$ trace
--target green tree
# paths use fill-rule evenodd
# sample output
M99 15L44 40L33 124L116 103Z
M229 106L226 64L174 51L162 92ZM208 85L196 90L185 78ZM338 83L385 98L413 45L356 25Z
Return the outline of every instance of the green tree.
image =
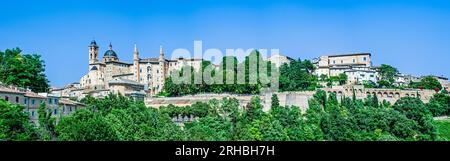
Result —
M55 131L55 119L56 118L52 117L51 111L50 114L46 109L45 103L41 103L38 110L39 129L40 137L43 140L54 140L56 136Z
M436 92L441 90L442 88L442 86L437 79L431 76L427 76L423 78L422 78L420 82L411 82L410 86L414 88L427 89L436 90Z
M228 141L232 140L232 135L230 127L231 127L231 123L230 121L220 117L214 117L209 116L201 118L199 120L189 124L186 124L186 130L189 135L189 140L194 141Z
M273 94L271 98L271 109L274 109L279 107L280 105L280 103L277 95L275 94Z
M22 51L18 48L13 49L6 49L4 52L0 51L0 82L14 85L25 88L29 88L35 92L47 92L49 88L48 81L45 74L45 67L43 59L42 61L40 55L32 54L34 55L24 54L26 55L21 54Z
M119 140L118 135L114 129L100 113L91 111L86 109L81 109L68 116L62 118L58 125L57 125L55 130L58 136L58 140L65 141L108 141Z
M380 73L381 80L379 81L379 85L382 87L392 87L394 82L395 82L395 76L399 74L399 73L398 69L389 65L385 64L381 64L381 65L378 69L379 75Z
M419 131L422 135L418 136L422 139L426 140L431 139L435 139L436 135L436 130L432 123L433 123L432 115L431 113L422 101L418 98L409 97L405 97L400 99L394 104L393 108L398 111L405 115L407 118L413 120L417 122Z
M446 94L442 93L437 93L432 97L427 105L428 108L434 116L440 116L449 115L450 113L450 96Z
M28 114L23 112L24 108L23 106L10 104L2 99L0 99L0 140L13 141L29 141L37 139L36 130L33 124L30 123Z
M342 74L339 74L338 78L340 86L341 85L347 84L346 83L348 80L348 76L344 73L340 73Z
M294 91L311 90L315 90L315 89L318 85L318 77L311 72L313 72L315 68L313 64L308 60L294 60L289 63L290 64L285 64L280 67L280 75L279 79L280 83L280 90L283 91Z

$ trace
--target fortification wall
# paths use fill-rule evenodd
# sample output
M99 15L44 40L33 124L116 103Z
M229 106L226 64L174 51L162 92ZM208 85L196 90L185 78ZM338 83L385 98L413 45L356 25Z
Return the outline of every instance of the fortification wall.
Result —
M377 95L379 101L381 102L385 100L393 104L402 97L419 97L424 103L428 103L429 101L436 92L432 90L420 90L412 89L408 90L390 89L381 89L363 88L359 86L340 86L332 88L323 88L328 94L332 93L336 93L338 100L345 96L346 97L353 97L353 92L358 99L363 99L370 95ZM222 94L201 94L197 95L194 95L178 97L154 98L145 98L145 104L149 107L159 108L161 106L166 106L170 104L177 106L185 106L194 104L196 102L208 102L209 100L216 99L220 100L224 98L236 98L239 102L241 107L243 107L249 103L253 95L244 95ZM271 100L272 94L277 94L281 106L295 106L300 108L304 113L309 106L307 101L312 98L316 91L300 91L298 92L286 92L266 93L255 96L259 96L263 105L263 111L269 111L271 104Z

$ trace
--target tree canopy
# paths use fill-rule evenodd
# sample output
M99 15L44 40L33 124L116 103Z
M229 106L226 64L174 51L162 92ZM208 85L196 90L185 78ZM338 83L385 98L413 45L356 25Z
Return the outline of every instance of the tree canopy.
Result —
M43 60L41 60L41 56L36 54L22 54L22 52L18 47L13 49L6 49L4 52L0 50L0 82L7 84L10 84L25 88L29 88L35 92L47 92L49 87L49 82L45 74L45 65Z

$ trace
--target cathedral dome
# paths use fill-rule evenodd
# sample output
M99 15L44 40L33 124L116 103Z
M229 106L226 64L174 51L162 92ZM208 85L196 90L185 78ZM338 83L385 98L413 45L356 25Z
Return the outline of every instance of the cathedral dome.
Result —
M112 50L107 50L104 54L104 56L110 56L117 57L117 54Z
M112 50L112 46L110 42L109 49L110 50L108 50L104 53L104 57L109 57L107 56L112 57L117 57L117 56L116 52Z

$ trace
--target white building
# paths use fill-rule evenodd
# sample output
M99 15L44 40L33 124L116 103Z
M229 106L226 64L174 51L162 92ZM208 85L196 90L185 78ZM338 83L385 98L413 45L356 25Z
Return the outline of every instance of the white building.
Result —
M346 83L353 84L360 84L367 81L371 81L376 83L378 79L378 75L377 71L373 68L371 60L371 53L355 53L353 54L344 54L336 55L322 56L313 60L313 65L314 63L317 69L313 72L318 76L324 75L328 77L334 76L338 76L343 73L347 74L348 78L348 82Z

